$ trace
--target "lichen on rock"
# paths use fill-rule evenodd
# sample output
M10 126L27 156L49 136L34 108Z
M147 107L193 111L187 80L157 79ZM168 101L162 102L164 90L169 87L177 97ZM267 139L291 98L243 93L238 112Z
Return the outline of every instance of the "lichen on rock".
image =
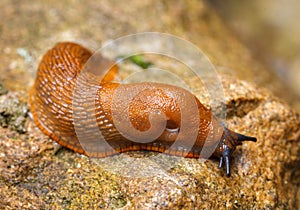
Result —
M20 97L22 93L16 93L10 92L7 94L1 95L0 98L0 126L5 127L7 127L20 133L25 133L26 131L25 125L27 116L28 114L29 108L28 104L20 100ZM4 93L6 92L8 91L4 91Z

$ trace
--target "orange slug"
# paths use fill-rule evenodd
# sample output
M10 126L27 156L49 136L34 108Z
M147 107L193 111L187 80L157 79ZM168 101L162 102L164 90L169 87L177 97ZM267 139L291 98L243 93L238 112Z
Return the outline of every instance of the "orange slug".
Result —
M81 154L93 157L104 157L122 152L144 150L163 152L173 155L194 158L204 157L210 155L220 158L219 169L225 162L226 175L230 177L230 155L235 149L237 145L241 145L243 141L252 141L256 142L256 138L238 134L222 126L208 109L202 105L194 95L185 89L170 85L149 82L132 84L120 84L111 82L117 72L117 66L113 65L104 78L94 85L96 91L93 97L85 96L85 92L80 87L81 80L78 78L88 59L93 55L90 51L75 43L65 42L67 43L59 43L45 54L39 65L35 82L30 92L30 106L35 124L47 135L61 145ZM98 143L99 131L105 140L106 144ZM185 115L188 120L183 124L182 119ZM111 62L103 57L101 62ZM78 136L77 133L83 133L83 136ZM95 123L90 120L95 118ZM126 102L129 97L130 101Z

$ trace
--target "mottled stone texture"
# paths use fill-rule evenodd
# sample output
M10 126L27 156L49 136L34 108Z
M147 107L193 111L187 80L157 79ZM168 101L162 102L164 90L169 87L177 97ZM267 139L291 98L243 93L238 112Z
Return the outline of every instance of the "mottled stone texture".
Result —
M226 178L223 170L217 170L218 160L201 161L196 159L180 158L149 152L132 152L95 161L65 149L57 150L56 145L38 130L26 113L26 94L9 93L1 96L2 102L12 101L15 108L9 113L10 119L22 118L22 132L9 126L15 124L5 120L6 126L0 128L0 208L23 209L84 209L88 208L161 209L179 208L184 209L196 208L201 209L300 209L299 175L300 153L300 117L287 104L276 97L262 86L278 92L283 88L256 60L252 59L251 54L244 46L240 44L222 24L214 12L201 1L129 1L87 1L83 3L79 1L24 1L20 2L4 0L1 3L1 60L0 69L2 82L9 89L17 90L22 89L28 90L34 79L34 74L41 55L58 41L77 41L96 50L102 42L127 34L144 31L159 31L172 33L181 36L198 45L210 58L217 67L224 88L227 111L227 125L230 129L259 138L257 143L249 142L245 143L234 152L232 160L232 177ZM195 80L190 76L190 83ZM123 165L129 162L128 167Z

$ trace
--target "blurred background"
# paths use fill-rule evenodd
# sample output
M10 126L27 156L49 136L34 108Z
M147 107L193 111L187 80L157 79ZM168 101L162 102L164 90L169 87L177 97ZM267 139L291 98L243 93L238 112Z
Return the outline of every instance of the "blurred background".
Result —
M280 0L254 0L250 1L230 0L225 1L219 0L206 1L215 9L216 9L226 25L230 27L235 32L236 36L252 50L255 57L265 64L267 68L273 71L287 86L286 94L296 93L297 99L294 100L294 105L299 112L300 108L300 26L299 22L300 16L300 1L294 0L288 0L284 1Z

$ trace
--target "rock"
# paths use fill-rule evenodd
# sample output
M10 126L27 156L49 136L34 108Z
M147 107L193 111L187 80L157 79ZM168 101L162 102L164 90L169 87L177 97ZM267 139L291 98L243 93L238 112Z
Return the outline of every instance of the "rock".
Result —
M28 104L20 100L22 93L14 93L10 92L10 93L3 95L0 96L0 126L5 127L7 127L20 133L25 133L26 131L25 125L27 114L29 110L29 108Z
M227 122L229 128L258 138L258 143L249 142L245 143L234 152L232 160L232 176L228 179L222 170L217 169L218 160L203 160L176 157L150 152L131 152L97 160L93 160L65 149L60 150L56 155L53 153L54 143L47 139L36 127L31 120L28 124L28 134L21 135L7 129L0 129L1 133L0 150L1 185L2 192L0 206L45 208L50 205L54 208L116 208L123 207L127 209L138 208L180 208L187 209L199 207L205 209L229 208L254 209L295 208L297 204L297 193L299 181L299 145L300 121L299 116L284 103L264 90L260 90L249 83L226 76L222 79L225 92L227 107L229 111Z
M32 73L39 61L38 57L60 40L79 41L87 46L95 46L94 42L81 40L94 40L98 43L132 33L143 31L160 31L172 33L185 38L198 45L209 57L218 68L224 89L227 109L227 123L228 127L241 133L258 137L258 143L248 142L234 152L232 160L232 176L228 178L224 176L224 171L217 169L218 161L213 159L205 161L201 160L175 157L151 152L131 152L97 160L93 160L65 149L55 150L56 144L43 134L26 115L22 115L26 120L25 127L27 131L24 135L19 133L12 127L8 126L12 117L5 127L0 127L0 208L81 209L92 208L157 209L217 209L222 208L237 209L295 209L299 208L299 164L300 159L299 144L299 116L284 102L274 96L261 86L265 86L272 90L283 91L285 87L270 75L259 62L252 58L250 51L238 42L234 36L224 27L221 21L203 1L181 1L177 3L165 1L132 1L131 3L119 1L87 1L84 5L74 2L53 1L45 5L37 2L33 6L25 1L18 4L18 8L7 0L3 0L4 7L1 21L7 21L17 12L25 18L13 18L9 24L3 24L3 43L9 43L10 47L5 47L1 59L0 69L2 73L9 69L8 78L17 78L18 82L10 80L4 82L12 89L23 86L19 89L29 89L28 85L34 78ZM34 60L34 64L28 64L25 58L15 52L17 48L22 48ZM20 99L20 95L9 92L5 97L10 97L12 107ZM236 78L256 82L257 86ZM205 97L197 94L200 99L205 101ZM193 86L193 78L187 78ZM17 110L9 113L24 113ZM72 8L81 8L77 10L66 10Z
M4 84L0 83L0 96L5 94L9 91L2 85Z

